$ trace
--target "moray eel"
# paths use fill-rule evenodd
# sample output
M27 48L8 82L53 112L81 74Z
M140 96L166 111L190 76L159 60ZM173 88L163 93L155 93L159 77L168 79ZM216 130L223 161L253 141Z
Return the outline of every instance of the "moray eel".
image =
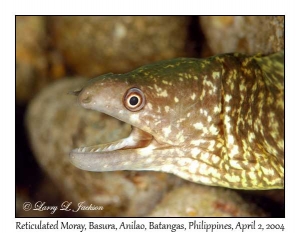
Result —
M111 143L74 149L70 154L71 162L80 169L91 171L138 170L151 170L171 173L190 181L207 185L227 187L237 189L280 189L284 187L284 51L266 56L249 56L235 53L219 55L204 59L184 58L163 61L147 65L125 74L107 74L93 79L80 91L75 92L81 106L107 114L131 125L133 130L128 137Z

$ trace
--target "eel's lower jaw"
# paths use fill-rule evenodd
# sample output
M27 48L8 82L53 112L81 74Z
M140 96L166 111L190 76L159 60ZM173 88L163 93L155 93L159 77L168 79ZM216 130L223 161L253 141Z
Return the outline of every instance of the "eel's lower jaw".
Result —
M82 147L72 150L70 154L70 160L72 164L79 168L83 170L98 172L105 171L128 170L153 170L153 163L151 159L149 161L149 156L151 157L152 153L157 149L163 148L169 145L164 145L157 142L155 138L150 134L136 128L133 128L131 133L128 137L111 143L96 145L97 146Z

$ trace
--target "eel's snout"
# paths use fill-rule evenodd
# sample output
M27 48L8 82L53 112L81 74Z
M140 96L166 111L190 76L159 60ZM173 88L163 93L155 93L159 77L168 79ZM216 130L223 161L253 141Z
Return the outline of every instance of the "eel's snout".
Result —
M90 87L85 87L78 91L77 96L78 99L77 100L80 105L85 108L89 109L93 109L93 104L95 107L96 102L94 96L95 98L95 95L93 91Z
M83 92L81 92L78 97L78 101L82 104L87 104L91 103L92 99L91 95Z
M81 104L87 104L91 102L92 98L91 94L90 92L85 89L87 88L81 88L80 90L76 90L68 92L68 94L74 95L78 97L78 102Z

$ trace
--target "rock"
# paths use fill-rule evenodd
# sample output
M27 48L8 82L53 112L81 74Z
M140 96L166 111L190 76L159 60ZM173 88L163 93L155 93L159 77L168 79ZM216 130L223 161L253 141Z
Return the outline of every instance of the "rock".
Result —
M66 73L65 65L61 55L58 51L51 47L49 36L47 30L47 21L45 16L17 16L16 19L16 98L19 104L26 104L30 100L44 87L54 80L62 78Z
M169 192L148 217L194 217L198 216L205 217L257 217L268 216L265 212L252 203L248 203L245 201L233 190L216 187L205 186L189 183L175 189Z
M78 214L85 216L142 216L150 212L156 204L160 201L162 197L172 186L176 184L179 178L168 174L155 172L141 172L125 171L98 173L89 172L81 170L72 165L69 160L69 152L76 147L108 142L127 136L130 132L130 126L106 115L93 111L86 110L78 105L75 96L68 94L69 91L78 90L84 83L86 79L80 78L75 79L65 79L47 87L31 102L27 113L26 122L33 151L38 162L44 171L48 174L67 201L73 202L72 207L77 209L78 203L83 202L87 206L91 205L103 207L103 210L93 211L81 211ZM61 202L56 204L60 206Z
M121 73L129 71L140 66L154 61L183 56L186 56L185 48L190 17L158 16L79 16L81 17L73 16L60 16L58 17L48 17L49 27L54 46L58 48L62 53L66 61L68 68L78 75L91 77L110 72Z
M284 49L284 16L207 16L199 17L200 23L208 44L214 54L233 52L240 52L250 54L260 53L267 54L279 51Z
M45 17L27 16L17 16L16 19L16 98L18 102L25 103L32 98L35 93L47 84L47 67L46 50L47 38L45 28Z

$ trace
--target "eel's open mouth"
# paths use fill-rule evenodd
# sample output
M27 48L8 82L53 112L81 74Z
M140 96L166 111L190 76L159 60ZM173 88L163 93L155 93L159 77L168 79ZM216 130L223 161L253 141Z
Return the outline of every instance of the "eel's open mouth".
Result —
M125 138L109 143L101 144L92 146L76 148L77 149L72 150L71 154L74 153L78 154L79 153L85 154L94 153L99 153L128 149L134 149L146 147L153 141L153 136L150 134L135 127L132 127L132 130L130 134L127 138Z
M77 148L71 151L70 155L70 159L73 165L81 169L89 171L97 171L99 172L104 171L127 170L149 170L153 170L153 166L157 166L151 157L154 151L159 148L164 147L164 145L157 142L155 138L150 134L137 128L133 127L130 135L126 138L110 143L101 144L93 146L83 147Z

